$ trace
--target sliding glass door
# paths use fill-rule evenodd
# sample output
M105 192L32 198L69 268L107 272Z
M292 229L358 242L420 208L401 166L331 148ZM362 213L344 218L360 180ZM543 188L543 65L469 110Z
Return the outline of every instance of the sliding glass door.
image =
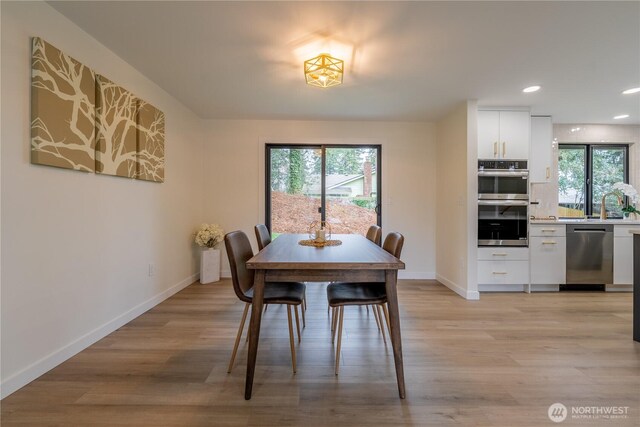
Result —
M381 225L380 193L381 181L380 169L381 157L381 147L377 145L298 145L266 144L266 159L265 202L266 210L265 221L273 236L283 233L306 233L311 223L318 220L326 221L335 234L365 234L369 226L373 224Z

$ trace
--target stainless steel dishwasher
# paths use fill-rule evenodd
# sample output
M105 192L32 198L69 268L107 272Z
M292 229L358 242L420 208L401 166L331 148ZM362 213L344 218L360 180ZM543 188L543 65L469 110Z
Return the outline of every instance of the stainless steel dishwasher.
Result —
M613 240L613 224L585 223L583 224L567 224L566 229L567 234L566 241L567 246L566 259L566 289L570 290L572 285L603 285L613 283Z

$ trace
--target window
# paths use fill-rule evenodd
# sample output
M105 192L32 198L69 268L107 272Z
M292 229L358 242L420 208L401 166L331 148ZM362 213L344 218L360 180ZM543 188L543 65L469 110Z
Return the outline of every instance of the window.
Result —
M559 217L573 217L600 216L602 196L610 192L614 183L619 182L628 183L628 145L560 144L558 169L559 183ZM619 206L615 197L609 197L606 201L607 217L622 217L621 210L623 206Z
M326 221L330 226L333 233L358 234L366 234L369 226L374 224L381 225L380 193L381 181L381 145L306 145L266 144L265 222L274 237L281 233L307 233L311 222L316 221Z

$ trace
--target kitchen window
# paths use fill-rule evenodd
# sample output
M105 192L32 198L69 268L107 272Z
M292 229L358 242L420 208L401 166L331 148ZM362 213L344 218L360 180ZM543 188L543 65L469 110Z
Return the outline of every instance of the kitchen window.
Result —
M559 144L558 176L559 192L559 207L558 211L560 217L583 217L600 216L601 202L603 195L610 192L614 183L619 182L629 183L629 160L628 145ZM611 196L606 201L607 217L622 217L621 210L623 206L619 206L615 197Z

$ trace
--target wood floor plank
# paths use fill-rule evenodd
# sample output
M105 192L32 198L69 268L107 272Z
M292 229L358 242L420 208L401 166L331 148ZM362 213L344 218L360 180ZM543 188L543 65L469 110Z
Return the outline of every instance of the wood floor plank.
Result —
M483 294L481 301L466 301L434 281L398 281L407 400L398 399L392 347L383 341L371 311L356 307L345 308L340 375L334 375L334 357L324 284L310 284L307 288L308 309L301 343L296 343L298 373L294 375L291 370L286 308L273 305L263 316L252 401L244 401L244 384L248 345L243 335L232 374L226 373L243 307L233 292L228 279L216 284L192 285L3 400L0 415L1 426L308 426L531 426L552 425L546 413L551 403L560 402L568 406L629 406L628 418L588 422L600 426L637 426L640 415L640 344L631 341L631 293L521 293ZM566 425L580 425L580 420L566 420Z

